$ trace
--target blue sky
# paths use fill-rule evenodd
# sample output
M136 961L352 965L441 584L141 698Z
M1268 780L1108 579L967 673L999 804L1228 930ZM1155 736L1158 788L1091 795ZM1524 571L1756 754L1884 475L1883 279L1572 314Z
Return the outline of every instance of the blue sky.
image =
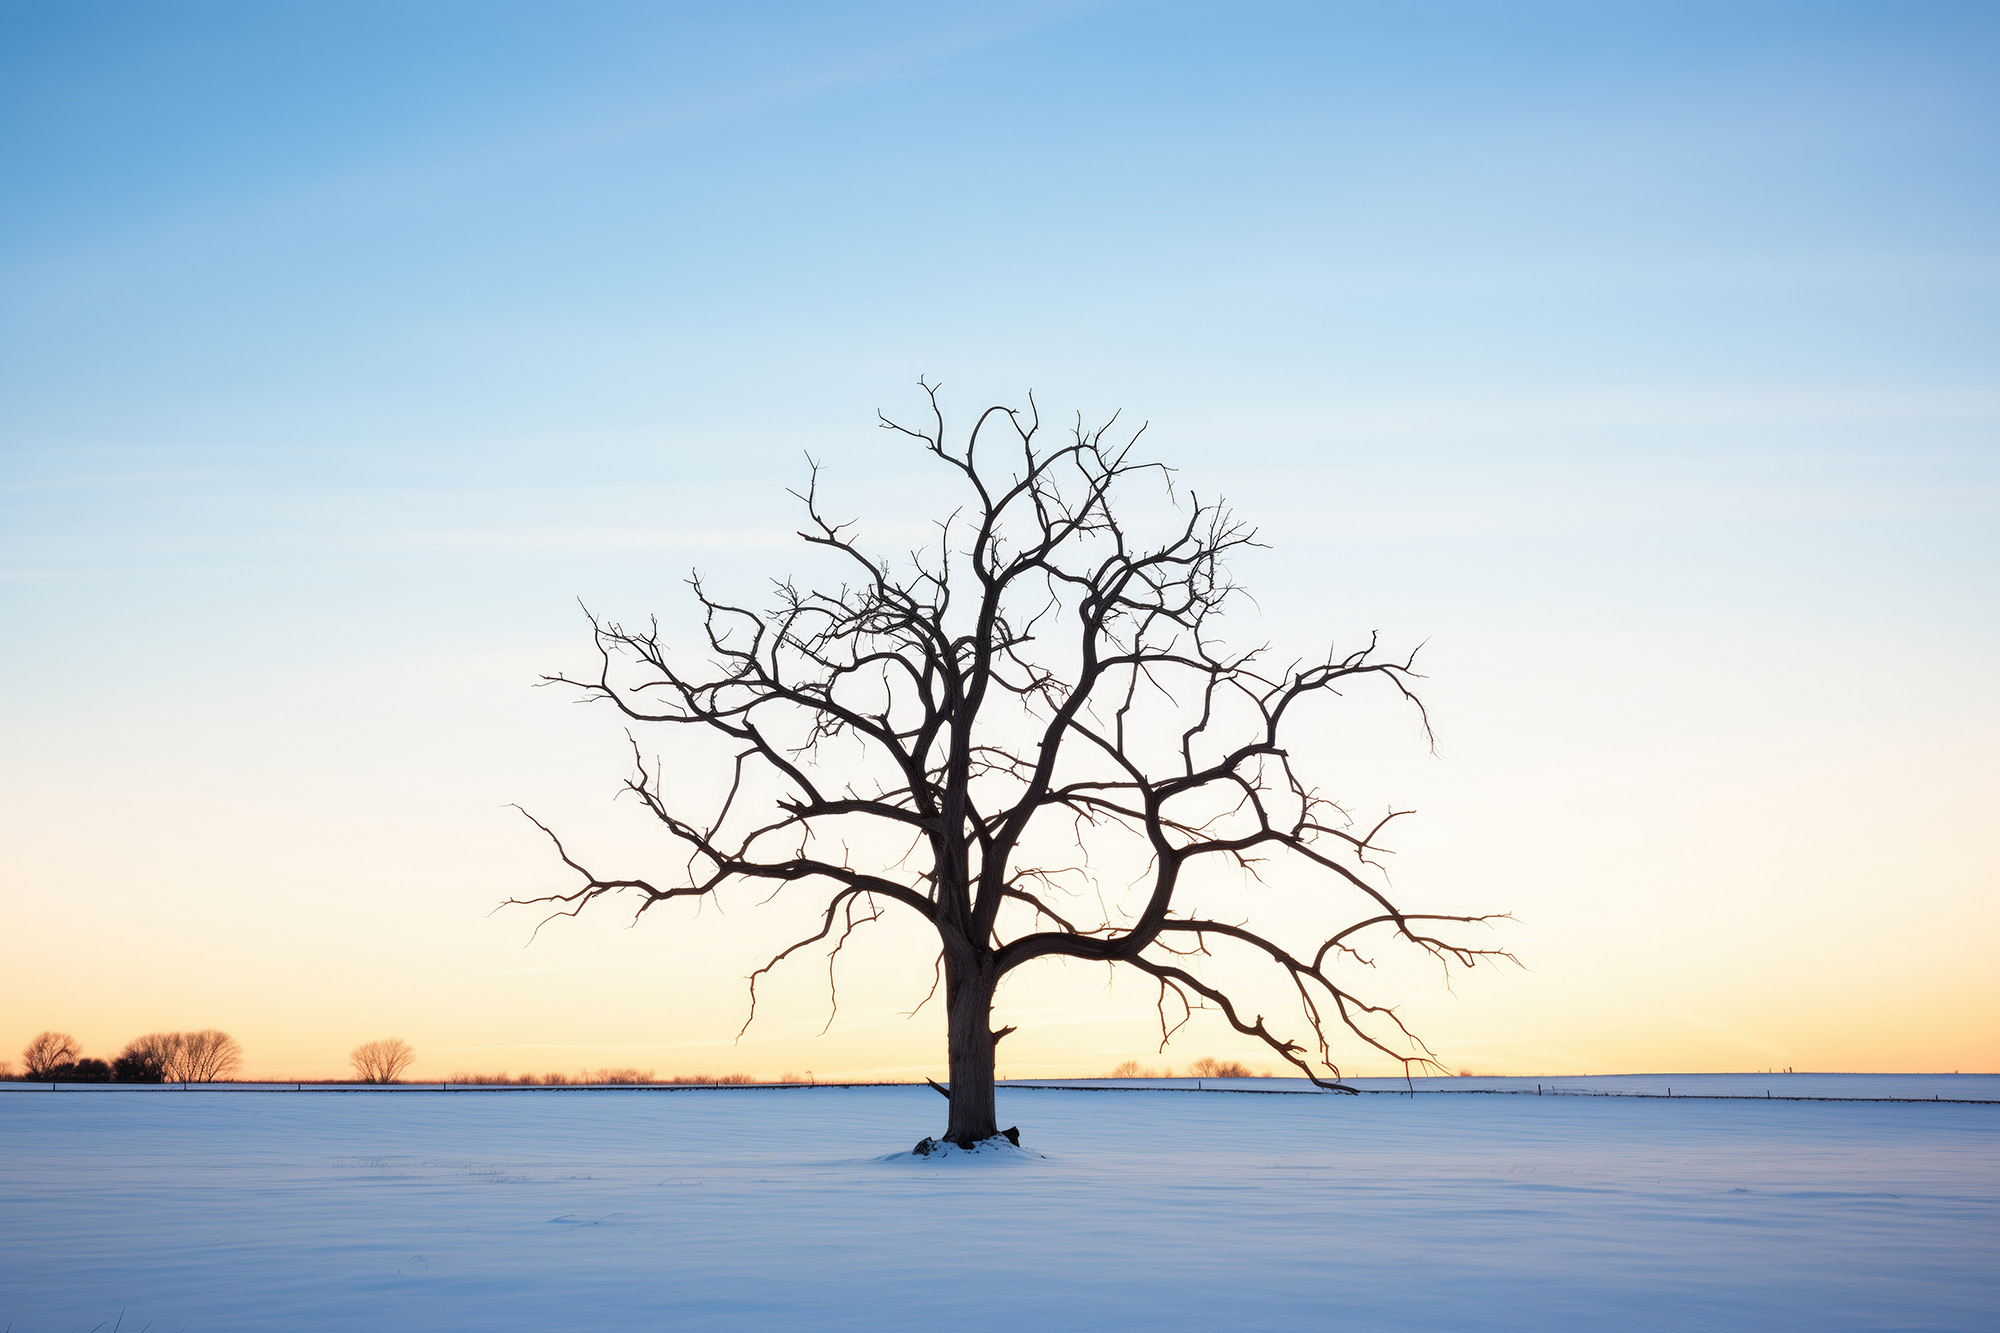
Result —
M967 362L1006 384L1064 373L1115 402L1194 377L1172 400L1326 402L1364 388L1422 395L1546 388L1973 389L1989 369L1994 18L1981 5L1017 6L940 21L925 7L732 7L726 19L659 6L10 6L6 77L9 424L29 440L115 433L267 448L422 426L434 437L627 425L763 385L764 410L935 361Z
M668 613L689 564L747 583L788 568L781 493L810 449L863 511L923 494L918 462L870 427L875 408L911 411L919 373L967 409L1034 389L1053 415L1125 409L1197 487L1228 492L1274 544L1246 573L1279 642L1372 629L1432 642L1447 769L1381 764L1429 800L1441 883L1498 873L1498 898L1542 905L1542 985L1612 986L1548 931L1637 863L1648 910L1687 891L1783 916L1822 891L1848 928L1789 953L1784 976L1832 976L1870 956L1871 894L1965 919L1994 870L1965 827L1992 813L1994 620L1996 11L1982 4L1045 5L346 5L0 4L0 596L7 600L4 726L21 866L35 867L38 927L95 948L103 904L147 896L152 873L230 909L270 891L266 860L210 876L203 858L234 827L325 843L318 902L416 861L439 907L432 943L539 868L492 812L507 799L599 801L616 758L524 684L579 647L573 601ZM1581 867L1491 870L1500 789ZM1524 1067L1589 1045L1523 1049L1469 1019L1467 1044ZM1576 813L1607 770L1634 774L1613 815ZM282 911L225 948L271 952L289 928ZM139 793L172 790L207 812L150 813ZM1963 1042L2000 1058L1991 1024Z

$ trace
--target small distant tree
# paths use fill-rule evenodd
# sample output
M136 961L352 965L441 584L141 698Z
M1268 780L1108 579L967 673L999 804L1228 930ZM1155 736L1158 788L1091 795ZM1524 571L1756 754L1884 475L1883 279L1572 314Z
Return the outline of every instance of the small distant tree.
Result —
M1145 1068L1135 1059L1128 1059L1112 1069L1107 1077L1118 1078L1170 1078L1174 1076L1174 1070L1170 1066L1163 1069Z
M72 1064L54 1071L53 1077L61 1081L84 1082L111 1082L115 1078L112 1065L101 1059L85 1057L78 1060Z
M1202 1057L1188 1066L1187 1076L1201 1078L1245 1078L1254 1076L1253 1072L1246 1066L1238 1062L1220 1061L1212 1057Z
M178 1062L182 1047L182 1035L174 1033L152 1033L136 1038L127 1044L113 1063L116 1080L120 1082L145 1083L160 1083L171 1077L178 1082Z
M30 1041L23 1051L24 1070L26 1077L36 1080L48 1080L55 1072L73 1064L82 1052L74 1036L50 1030L40 1033Z
M351 1052L350 1059L360 1081L381 1084L397 1081L402 1073L414 1060L415 1050L401 1039L384 1039L362 1043Z

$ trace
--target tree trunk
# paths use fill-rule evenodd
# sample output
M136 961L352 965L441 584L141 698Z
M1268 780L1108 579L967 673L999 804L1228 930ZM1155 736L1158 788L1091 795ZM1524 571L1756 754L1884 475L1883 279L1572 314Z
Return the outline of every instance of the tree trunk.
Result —
M947 964L947 989L949 1069L949 1115L944 1140L960 1146L967 1146L998 1135L995 1101L995 1039L990 1023L995 980L988 974L989 959L959 969Z

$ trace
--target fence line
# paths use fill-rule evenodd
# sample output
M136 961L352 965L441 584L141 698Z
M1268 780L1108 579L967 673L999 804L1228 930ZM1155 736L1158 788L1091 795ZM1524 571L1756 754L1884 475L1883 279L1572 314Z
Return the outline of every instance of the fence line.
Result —
M423 1083L365 1084L292 1084L202 1083L151 1084L51 1083L12 1080L15 1089L100 1095L117 1092L211 1092L316 1094L648 1092L805 1091L820 1088L923 1088L925 1083L874 1081L773 1084L573 1084L551 1085ZM1412 1096L1427 1095L1584 1097L1637 1099L1786 1101L1793 1102L2000 1105L2000 1099L1921 1097L1853 1097L1736 1093L1686 1093L1574 1089L1538 1084L1536 1088L1357 1088L1349 1090L1360 1095ZM1306 1088L1203 1087L1198 1079L1194 1087L1091 1085L1002 1081L996 1086L1008 1090L1107 1093L1131 1092L1311 1096L1329 1096L1329 1090Z
M1542 1096L1690 1100L1749 1100L1758 1101L2000 1105L2000 1099L1921 1097L1851 1097L1757 1094L1642 1092L1579 1090L1538 1087L1534 1089L1420 1088L1402 1089L1356 1088L1347 1090L1360 1095L1415 1096L1423 1095ZM1196 1088L1176 1087L1170 1088L1001 1083L1001 1087L1036 1090L1090 1092L1192 1092L1315 1096L1330 1095L1332 1090L1308 1089Z
M426 1093L555 1093L589 1091L637 1092L698 1092L740 1090L787 1091L817 1088L922 1087L921 1083L885 1082L830 1082L779 1084L684 1083L610 1084L503 1084L426 1082L366 1083L305 1083L301 1081L278 1083L208 1082L148 1084L126 1084L95 1082L52 1083L17 1079L9 1081L14 1088L73 1093L156 1093L204 1091L243 1093L365 1094Z

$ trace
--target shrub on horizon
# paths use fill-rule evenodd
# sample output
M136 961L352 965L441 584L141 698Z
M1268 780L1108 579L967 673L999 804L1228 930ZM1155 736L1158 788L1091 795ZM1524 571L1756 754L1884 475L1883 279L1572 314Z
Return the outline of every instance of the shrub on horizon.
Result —
M156 1084L164 1082L164 1072L158 1063L122 1054L112 1062L113 1078L115 1082L135 1084Z
M184 1044L183 1035L176 1033L152 1033L136 1038L129 1042L113 1063L117 1082L160 1083L172 1078L179 1082L179 1060Z
M50 1082L113 1082L113 1070L110 1064L100 1059L86 1057L51 1068L44 1076Z

